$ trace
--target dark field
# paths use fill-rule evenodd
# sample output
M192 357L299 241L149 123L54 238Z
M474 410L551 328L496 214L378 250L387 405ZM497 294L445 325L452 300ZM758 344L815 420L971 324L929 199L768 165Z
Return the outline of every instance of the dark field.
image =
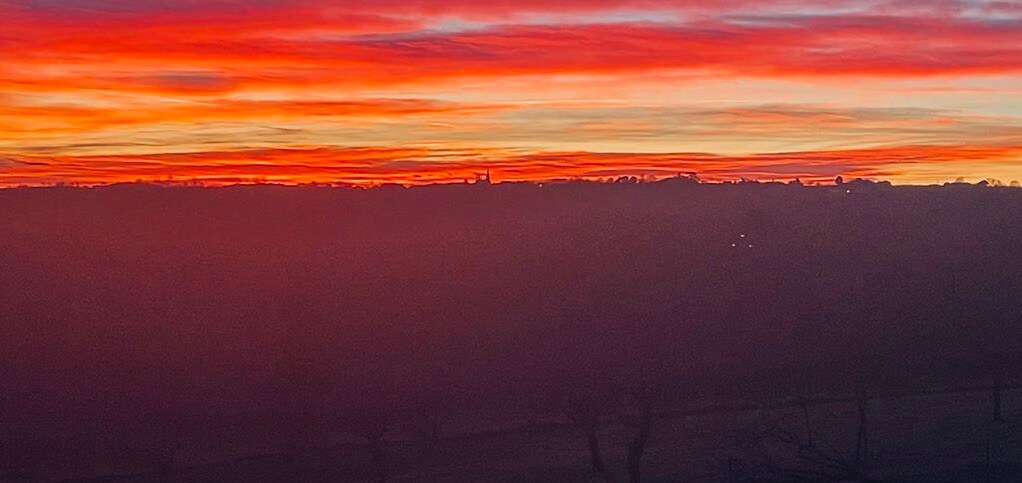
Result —
M657 420L644 461L644 479L651 481L797 481L838 480L943 482L952 481L1017 481L1022 475L1022 426L1017 422L1022 413L1022 394L1016 391L1005 394L1005 415L1011 422L991 422L989 394L944 395L913 400L874 400L870 414L876 429L869 435L875 448L868 466L857 479L854 468L830 467L814 460L818 456L787 441L785 431L806 434L800 410L737 411ZM581 431L554 413L549 420L511 427L502 430L477 428L439 438L425 454L418 440L396 437L387 443L387 460L393 481L496 481L511 482L556 481L592 482L626 480L624 451L632 434L627 427L609 424L598 432L609 468L606 479L593 471ZM363 443L326 444L306 449L298 460L300 471L268 441L266 452L211 464L190 464L168 476L170 481L293 481L297 478L309 481L373 481L373 462ZM813 406L809 414L819 455L850 455L854 450L858 420L853 405L838 403ZM100 481L160 481L160 475L135 473L105 478ZM183 451L178 456L183 462L197 456Z
M1018 390L1022 334L1022 189L981 186L895 187L859 182L831 188L759 184L708 185L678 179L649 184L466 185L379 189L240 187L218 189L129 185L90 189L0 189L0 479L19 481L102 478L114 481L466 481L624 481L628 479L699 481L1016 481L1022 478L1022 391ZM591 458L590 440L598 445L603 468Z

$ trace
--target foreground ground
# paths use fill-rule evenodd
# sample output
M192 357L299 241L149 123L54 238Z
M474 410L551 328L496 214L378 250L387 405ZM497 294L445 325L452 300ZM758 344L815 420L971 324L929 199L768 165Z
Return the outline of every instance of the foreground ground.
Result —
M858 422L852 404L836 403L811 406L809 423L814 435L810 448L807 427L800 409L735 411L657 421L644 462L644 478L649 481L724 481L824 479L854 480L852 459ZM1014 390L1005 395L1005 422L991 421L989 393L972 392L870 402L870 456L863 476L876 481L1018 481L1022 476L1022 391ZM599 434L610 471L605 479L589 469L589 457L578 430L560 421L535 421L522 427L444 435L439 442L426 449L415 440L390 441L386 447L390 481L626 481L624 452L629 434L627 428L608 424ZM204 482L235 481L370 481L374 479L368 450L360 444L341 443L331 447L309 449L295 462L272 452L208 464L177 468L164 475L142 472L81 481L161 481ZM179 460L189 459L188 449L182 450ZM799 447L792 437L804 445L799 457Z

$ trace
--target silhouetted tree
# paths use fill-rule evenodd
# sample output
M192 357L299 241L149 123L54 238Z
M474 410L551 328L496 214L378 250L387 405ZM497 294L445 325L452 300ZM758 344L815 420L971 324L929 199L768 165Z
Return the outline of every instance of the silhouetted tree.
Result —
M1002 410L1002 403L1005 369L1005 365L1002 358L998 357L992 364L991 370L992 374L992 393L993 421L998 422L1003 421Z
M588 451L590 455L591 465L594 472L603 475L607 470L601 454L598 436L598 432L602 414L600 401L596 397L592 389L583 389L578 392L569 396L566 405L566 411L571 420L582 432L585 438Z
M387 470L384 440L389 428L389 419L385 413L371 410L366 410L361 413L361 418L356 424L356 431L365 441L371 460L375 481L381 483L387 480Z
M455 394L446 387L442 388L435 387L435 383L431 383L425 388L414 390L412 395L395 413L405 421L408 428L415 434L419 463L423 470L437 463L444 427L456 414L459 402Z
M650 388L643 384L633 390L625 397L619 413L619 418L632 432L627 444L627 470L630 483L637 483L641 481L642 469L642 461L649 438L654 417L652 396Z
M0 481L37 481L39 477L40 465L40 458L38 445L30 435L24 434L17 438L8 436L0 440Z
M345 431L362 439L367 450L374 482L384 482L388 477L388 471L386 449L386 438L402 411L396 400L396 391L388 384L387 377L382 373L376 373L367 377L362 381L351 386L356 389L346 396L349 400L341 412Z
M869 453L868 405L870 398L865 388L858 388L855 393L855 404L858 424L857 427L854 460L860 467L864 466L868 463Z
M175 469L176 454L182 445L178 435L182 421L171 413L166 411L161 414L156 415L157 420L155 430L155 461L156 473L160 482L170 482Z
M276 430L280 452L291 476L296 479L309 479L308 469L305 458L318 423L319 408L332 388L327 374L330 367L320 355L320 320L311 305L300 305L294 302L298 296L293 292L290 298L277 307L277 318L279 331L278 340L274 345L267 399L273 424ZM300 290L298 284L292 282L290 290L295 291Z

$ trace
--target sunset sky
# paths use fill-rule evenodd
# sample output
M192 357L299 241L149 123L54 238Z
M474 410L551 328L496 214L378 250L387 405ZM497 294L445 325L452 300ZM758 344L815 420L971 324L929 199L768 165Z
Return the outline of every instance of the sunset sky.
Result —
M733 0L350 0L0 0L0 186L73 182L92 184L138 180L195 180L210 184L256 182L418 183L469 179L491 167L497 180L536 180L583 177L604 179L624 175L660 177L695 171L704 179L831 180L837 175L886 179L899 183L942 183L956 178L1022 180L1022 0L947 0Z

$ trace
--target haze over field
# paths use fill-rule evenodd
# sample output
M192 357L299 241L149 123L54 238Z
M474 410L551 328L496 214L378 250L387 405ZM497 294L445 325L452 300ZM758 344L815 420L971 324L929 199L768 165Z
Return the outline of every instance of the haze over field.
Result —
M1022 189L977 186L895 187L857 182L834 188L751 184L709 185L680 177L654 184L487 184L373 189L293 187L171 188L144 185L0 190L0 291L2 440L8 473L50 478L155 471L168 475L194 465L254 455L297 455L347 442L381 441L384 460L428 481L431 465L468 463L472 448L453 450L439 463L408 463L401 445L435 432L444 438L539 420L568 421L590 406L601 428L632 428L646 407L656 415L715 405L769 404L812 398L841 402L862 398L880 419L885 398L971 388L985 392L976 399L948 407L979 415L980 424L903 419L868 426L873 438L895 433L901 454L873 439L873 456L897 454L916 473L932 470L927 454L952 467L983 461L982 451L948 453L926 437L982 446L994 385L1014 385L1019 361ZM495 437L494 452L481 458L491 477L509 476L501 458L515 458L587 475L585 462L513 445L515 435ZM649 444L652 455L718 439L735 446L733 419L709 424L706 434L680 433L657 415ZM311 481L371 478L370 454L357 445L351 455L314 453ZM827 425L853 420L813 406L817 441L833 441L832 457L851 462L854 434ZM654 459L644 471L684 478L676 464L705 465L724 454L713 448L708 455ZM228 472L196 481L245 480L243 471L264 463L240 459ZM605 456L614 469L625 444L603 439ZM586 446L576 429L555 433L580 453ZM297 468L276 465L279 481L295 481ZM1018 401L1005 399L1004 418L1018 418ZM734 461L752 466L757 454L739 451Z

